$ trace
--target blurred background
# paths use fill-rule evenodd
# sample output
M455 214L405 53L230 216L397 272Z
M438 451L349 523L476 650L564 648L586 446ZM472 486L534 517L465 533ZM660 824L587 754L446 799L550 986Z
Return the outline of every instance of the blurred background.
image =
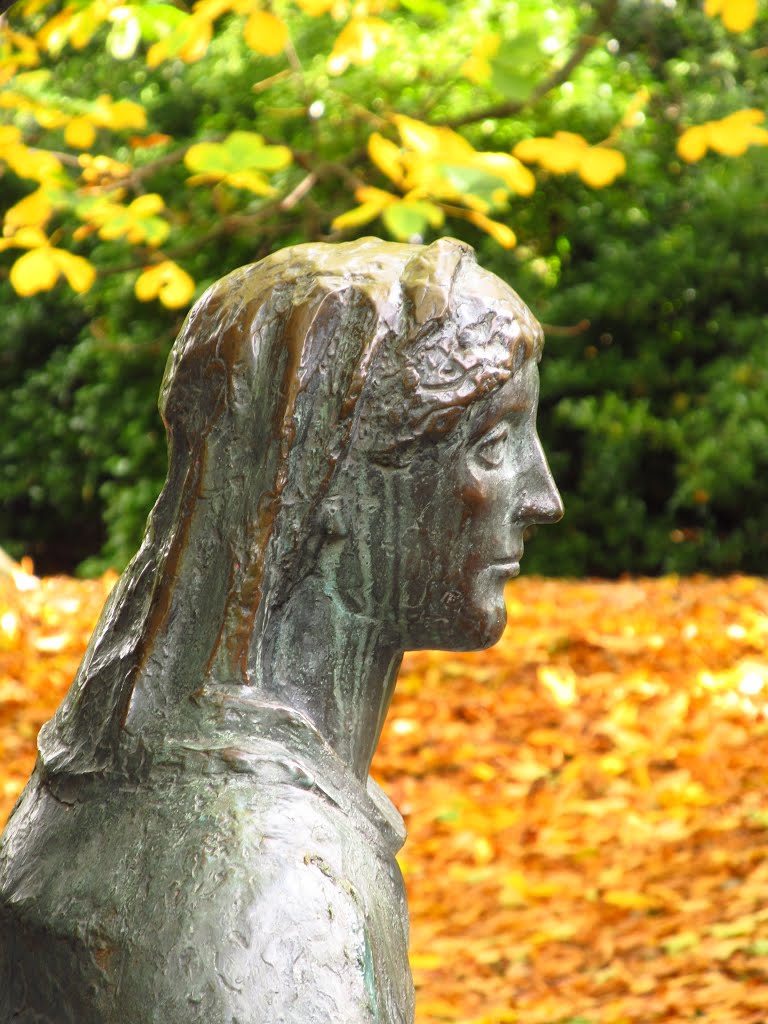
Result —
M484 653L409 652L372 770L405 816L410 837L399 858L409 895L417 1024L765 1024L768 980L768 602L768 544L768 0L478 0L147 0L17 0L0 20L0 402L0 826L36 763L35 737L70 685L106 596L135 550L165 474L166 446L156 398L170 347L193 301L222 274L289 244L364 236L428 242L446 233L472 243L481 262L516 288L546 327L539 428L568 513L529 544L521 579L507 591L509 626L500 644Z
M768 567L768 367L766 344L768 133L763 126L768 91L767 11L753 0L609 0L605 2L421 0L201 0L197 3L18 0L0 26L0 166L4 223L0 251L0 299L5 323L0 348L0 544L12 556L30 555L41 572L98 573L130 559L165 475L165 438L155 403L166 357L188 307L214 279L279 247L304 241L365 235L426 241L447 233L475 245L480 262L513 284L547 327L539 429L568 510L564 522L529 547L524 570L558 576L763 571Z

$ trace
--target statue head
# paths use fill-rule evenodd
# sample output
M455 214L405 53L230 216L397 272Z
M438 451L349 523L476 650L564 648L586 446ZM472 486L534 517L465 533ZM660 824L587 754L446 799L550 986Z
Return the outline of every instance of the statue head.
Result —
M259 663L276 616L309 581L348 614L379 623L393 647L477 649L497 641L505 622L503 583L517 572L527 526L559 519L563 509L535 431L542 330L516 292L477 264L470 246L448 238L423 247L363 239L353 243L296 245L229 275L211 287L191 311L171 353L159 402L169 439L169 477L149 521L144 543L120 584L107 629L97 630L69 700L85 698L91 663L119 665L119 719L124 721L139 682L144 693L163 686L168 696L200 682L259 686Z

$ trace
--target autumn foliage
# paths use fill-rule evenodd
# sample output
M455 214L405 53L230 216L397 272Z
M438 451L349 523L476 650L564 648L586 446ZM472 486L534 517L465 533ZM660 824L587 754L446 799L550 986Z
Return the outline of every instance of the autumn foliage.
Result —
M571 5L541 6L518 15L516 5L485 4L480 12L434 0L194 0L188 3L76 0L52 6L47 0L19 0L7 19L0 20L0 162L26 185L22 198L3 209L2 248L25 249L11 268L10 283L22 297L48 291L64 280L77 293L88 292L99 274L130 274L137 299L176 309L188 307L198 284L183 264L189 253L189 189L216 187L209 203L197 206L198 241L206 239L210 217L223 218L222 234L241 235L276 220L285 232L293 210L300 210L306 235L349 233L376 221L388 236L404 241L441 231L447 221L465 221L508 250L518 244L514 222L538 182L526 163L549 175L577 174L591 188L608 188L628 170L622 145L643 122L654 95L645 85L636 91L607 137L588 139L564 126L550 135L538 135L536 120L511 126L519 141L504 151L487 150L457 129L513 117L565 83L609 30L618 5L612 0L595 5L592 22L579 24ZM173 80L184 81L195 64L210 69L214 81L223 65L237 67L253 61L252 91L267 97L250 112L212 116L199 138L158 130L153 103ZM682 130L676 152L685 162L696 163L710 150L733 157L767 141L763 110L748 109ZM81 51L130 69L130 98L71 95L58 81L57 62ZM381 77L405 56L413 66L393 107L374 95L370 111L359 103L354 71L371 67ZM706 0L703 10L733 33L746 33L758 19L758 0ZM331 105L339 107L333 119L336 151L331 161L317 130L310 150L290 125L297 120L317 125ZM322 209L307 199L320 183L333 181L359 204L334 201L335 209ZM433 81L435 91L415 117L410 94L414 80ZM429 61L434 29L457 60ZM462 39L448 36L454 21ZM131 260L120 263L127 243ZM276 136L266 140L262 123Z
M409 890L418 1024L683 1024L762 1024L768 1011L768 582L746 576L721 580L668 578L613 583L520 579L508 591L509 625L501 644L485 654L408 654L373 771L406 816L410 836L400 859ZM34 735L62 699L114 575L94 581L34 577L29 564L0 573L0 819L4 819L34 763Z

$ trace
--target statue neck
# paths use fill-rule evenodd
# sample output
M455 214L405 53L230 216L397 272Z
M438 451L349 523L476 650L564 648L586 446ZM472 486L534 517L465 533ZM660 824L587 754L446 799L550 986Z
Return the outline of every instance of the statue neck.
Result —
M255 688L265 700L291 708L304 714L339 756L362 781L366 779L392 696L403 652L385 637L381 624L348 609L318 576L310 576L297 585L286 602L271 615L260 643L250 651L249 671Z

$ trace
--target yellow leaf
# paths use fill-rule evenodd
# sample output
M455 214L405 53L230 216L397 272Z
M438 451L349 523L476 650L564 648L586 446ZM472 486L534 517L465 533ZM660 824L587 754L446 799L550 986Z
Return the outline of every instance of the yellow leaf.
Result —
M540 666L537 671L538 680L549 692L559 706L564 707L574 704L578 700L577 679L571 668Z
M283 51L289 39L288 27L282 20L269 12L257 9L249 18L244 28L244 38L247 45L256 52L266 56L276 56Z
M95 110L91 115L93 122L102 126L117 130L129 129L140 130L145 128L147 124L147 117L145 109L139 104L128 100L113 102L111 97L106 93L98 97Z
M154 193L150 193L139 197L132 202L128 208L132 216L138 218L142 218L154 215L158 213L165 208L164 199L158 194Z
M12 144L19 143L21 139L21 131L16 126L8 125L0 125L0 150L7 145Z
M93 155L89 153L79 154L78 163L83 169L83 178L88 184L113 182L128 176L132 169L130 164L119 162L104 155ZM114 196L114 192L110 193Z
M328 68L331 74L338 75L344 72L351 64L362 65L370 63L375 57L379 49L391 40L393 33L391 26L381 19L368 17L353 17L337 37L328 60Z
M473 155L477 152L471 144L457 133L450 129L435 127L403 115L396 115L392 118L397 127L404 145L416 152L433 155L439 155L444 161Z
M331 225L334 230L344 230L348 228L358 227L368 223L378 217L387 204L383 204L373 201L368 201L334 218ZM397 200L392 197L393 202Z
M642 86L633 97L626 109L621 121L622 127L633 127L642 123L644 116L641 110L647 103L650 98L650 91L646 86Z
M373 133L368 140L368 152L371 159L382 172L397 184L402 184L403 180L402 159L402 154L399 148L393 143L377 133Z
M298 7L306 14L312 17L316 17L324 13L329 12L333 9L336 4L337 0L296 0Z
M717 122L711 122L709 126L709 144L711 148L724 155L733 156L742 155L751 144L765 145L768 140L768 132L755 126L764 120L764 115L760 110L746 109L735 113Z
M171 57L177 57L187 63L193 63L205 56L213 36L212 20L193 14L178 29L151 46L148 51L146 60L148 67L154 68Z
M594 146L588 149L579 162L579 174L583 181L592 187L601 188L612 184L618 176L624 173L626 169L626 160L622 153L616 150L605 147Z
M443 958L435 954L411 954L410 960L411 965L414 970L427 970L439 968L443 963Z
M46 129L56 129L65 126L69 120L68 116L61 111L53 108L47 108L43 106L37 105L30 108L40 126Z
M754 109L745 109L734 113L718 121L712 121L690 128L683 132L678 140L677 153L688 162L694 162L702 158L709 148L726 156L740 156L752 145L768 145L768 131L759 125L766 119L762 111Z
M588 148L588 143L581 136L566 132L557 132L553 138L540 137L522 141L516 145L513 151L514 156L526 162L536 162L546 169L554 173L569 173L577 170L584 150Z
M248 190L258 195L270 196L274 194L275 190L269 183L266 177L261 172L245 170L243 171L230 173L223 177L223 180L234 187ZM191 182L192 178L187 180Z
M467 219L492 237L503 247L509 249L514 247L517 243L516 235L513 230L506 225L487 217L483 214L477 211L473 211L468 214Z
M648 910L653 909L659 906L659 901L640 892L614 889L606 891L603 895L604 902L623 909L638 910Z
M57 14L47 20L37 34L36 41L42 48L55 53L61 50L66 43L71 22L76 13L76 8L70 4Z
M42 188L38 188L7 210L4 219L4 231L14 234L20 227L33 226L40 228L45 225L53 211L53 207L46 193Z
M705 0L704 10L707 15L714 16L719 14L725 27L732 32L740 32L749 29L754 23L757 18L758 6L757 0Z
M96 137L96 131L94 126L90 120L85 117L74 117L67 125L65 129L65 140L69 146L73 148L87 150L93 145Z
M49 250L56 265L63 274L74 291L82 293L90 289L96 277L96 271L92 264L84 258L61 249L56 248Z
M500 177L508 186L510 190L521 195L527 196L532 194L535 188L535 176L514 156L502 153L484 152L478 153L473 161L473 165L485 170L490 174Z
M194 281L185 271L172 261L168 260L146 269L139 277L135 284L135 295L142 301L149 301L157 297L167 308L179 308L187 304L194 294L195 286Z
M491 78L492 70L489 58L495 56L500 46L501 38L500 33L490 33L479 40L475 45L470 56L461 67L460 73L475 84L484 84Z
M20 295L25 297L53 288L59 276L59 268L51 255L51 251L46 245L32 250L21 256L13 265L10 272L10 281L15 291Z
M31 149L21 144L14 146L9 146L4 149L0 156L12 169L19 177L26 178L43 182L58 175L62 169L60 161L52 154L44 150Z
M684 131L678 139L676 149L679 156L689 163L697 162L705 156L708 146L708 130L703 126L695 126Z
M13 236L0 239L0 250L4 250L8 248L15 247L27 248L32 249L48 245L48 239L42 230L37 226L24 226L19 228Z

